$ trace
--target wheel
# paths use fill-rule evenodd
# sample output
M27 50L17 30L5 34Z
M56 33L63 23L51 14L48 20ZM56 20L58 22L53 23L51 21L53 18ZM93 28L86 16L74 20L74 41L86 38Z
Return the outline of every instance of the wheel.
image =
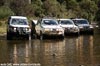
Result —
M7 40L12 40L12 36L8 31L7 34Z
M64 39L64 35L63 34L59 36L61 37L59 38Z
M93 30L89 32L91 33L89 34L92 34L93 36L94 32Z
M80 33L78 32L76 34L78 37Z
M26 39L29 39L30 36L28 35L26 35Z

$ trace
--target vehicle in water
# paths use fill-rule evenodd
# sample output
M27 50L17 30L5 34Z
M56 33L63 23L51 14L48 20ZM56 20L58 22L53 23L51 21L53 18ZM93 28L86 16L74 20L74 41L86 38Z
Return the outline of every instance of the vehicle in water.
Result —
M8 40L11 39L16 36L18 37L22 36L26 38L29 38L30 31L31 31L29 26L27 18L22 16L11 16L8 18L7 29L7 38Z
M75 34L79 35L79 31L80 33L79 29L74 23L71 19L59 19L58 22L60 26L64 29L64 33L67 34Z
M56 19L48 18L43 18L39 20L38 21L35 27L37 36L40 36L40 39L42 39L46 36L61 36L59 37L64 38L64 31L62 27L60 27Z
M88 32L93 34L94 32L94 27L91 25L89 23L87 19L72 19L76 26L77 25L79 28L81 33L84 32Z

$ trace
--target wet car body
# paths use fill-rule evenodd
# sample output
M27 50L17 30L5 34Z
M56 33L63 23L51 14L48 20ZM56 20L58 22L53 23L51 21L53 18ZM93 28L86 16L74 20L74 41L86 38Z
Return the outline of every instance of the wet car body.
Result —
M59 19L58 21L60 26L64 29L64 33L67 34L79 34L79 29L74 23L71 19Z
M81 33L84 32L94 33L94 29L92 25L90 25L87 19L72 19L74 22L79 28Z
M41 37L39 38L42 39L45 37L43 36L62 36L60 37L64 38L64 31L62 27L60 27L57 21L58 20L52 19L44 18L40 20L39 20L35 28L36 30L36 34Z
M26 38L28 38L31 30L30 29L30 28L28 24L27 18L22 16L10 16L8 20L7 29L7 39L11 39L15 36L19 36L17 37L24 36Z

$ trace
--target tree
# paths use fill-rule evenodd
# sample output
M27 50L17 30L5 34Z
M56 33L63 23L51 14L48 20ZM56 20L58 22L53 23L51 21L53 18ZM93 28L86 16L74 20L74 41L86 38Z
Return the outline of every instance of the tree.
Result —
M54 16L52 17L57 17L58 14L59 16L60 8L60 4L55 0L48 0L44 1L43 7L45 11L44 10L45 15Z
M68 10L71 9L75 9L78 5L79 4L75 1L77 0L66 0L66 7Z
M0 0L0 6L3 6L4 4L4 0Z
M0 9L0 19L3 19L9 17L10 15L14 15L13 11L8 7L6 6L1 6Z
M32 4L33 4L35 15L37 17L41 17L45 14L42 13L44 12L43 7L43 2L40 0L34 0Z
M27 16L33 15L34 12L33 7L33 6L26 2L29 2L26 0L14 0L10 3L10 7L16 15L20 15L24 16L29 15Z
M61 4L66 0L56 0Z
M84 1L80 2L80 7L83 13L84 11L86 14L85 18L86 18L90 21L94 19L94 17L92 16L95 16L96 11L97 13L97 9L98 9L96 4L94 4L96 3L90 0L82 0ZM87 6L88 6L88 7L87 8Z
M95 20L99 22L100 21L100 0L99 0L97 4L98 6L98 11L96 13ZM99 23L99 24L100 24L100 23Z

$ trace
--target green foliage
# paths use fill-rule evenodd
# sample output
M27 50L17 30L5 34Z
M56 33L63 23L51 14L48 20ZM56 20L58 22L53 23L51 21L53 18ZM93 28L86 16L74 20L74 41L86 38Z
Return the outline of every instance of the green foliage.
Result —
M13 0L10 4L10 8L12 9L15 14L16 15L28 16L26 15L30 16L33 16L34 13L33 6L27 3L29 1L25 0Z
M89 21L93 21L94 17L92 16L95 16L95 12L96 13L98 9L96 3L94 1L88 0L82 0L79 4L81 10L80 14L81 14L80 18L81 17L88 19Z
M33 5L34 11L34 15L37 17L41 17L43 14L43 7L42 9L43 4L41 0L36 0L32 3Z
M69 9L74 9L72 10L76 9L77 5L78 7L78 2L77 4L76 0L66 0L66 8Z
M3 6L1 7L0 8L0 19L3 19L11 15L15 15L14 14L9 7Z
M96 12L96 18L95 16L96 21L100 21L100 10L98 10L97 14Z
M10 5L10 7L16 15L23 15L24 11L24 6L26 6L26 4L24 0L20 1L22 0L13 0Z
M64 10L62 9L61 8L61 7L59 3L55 0L47 0L43 3L44 13L46 16L50 15L48 16L58 17L56 16L60 15L60 11Z
M2 26L2 23L0 21L0 26Z
M0 9L1 9L0 12L4 10L2 7L3 6L7 6L6 10L7 12L6 14L9 14L10 12L10 16L13 12L15 15L21 15L31 17L35 17L39 18L37 17L50 16L62 18L75 18L79 17L88 19L88 20L92 21L94 18L95 16L95 19L99 17L100 16L98 16L94 14L98 14L100 10L100 0L1 0L0 3L1 8ZM3 13L4 16L5 13ZM2 13L1 14L2 16Z

